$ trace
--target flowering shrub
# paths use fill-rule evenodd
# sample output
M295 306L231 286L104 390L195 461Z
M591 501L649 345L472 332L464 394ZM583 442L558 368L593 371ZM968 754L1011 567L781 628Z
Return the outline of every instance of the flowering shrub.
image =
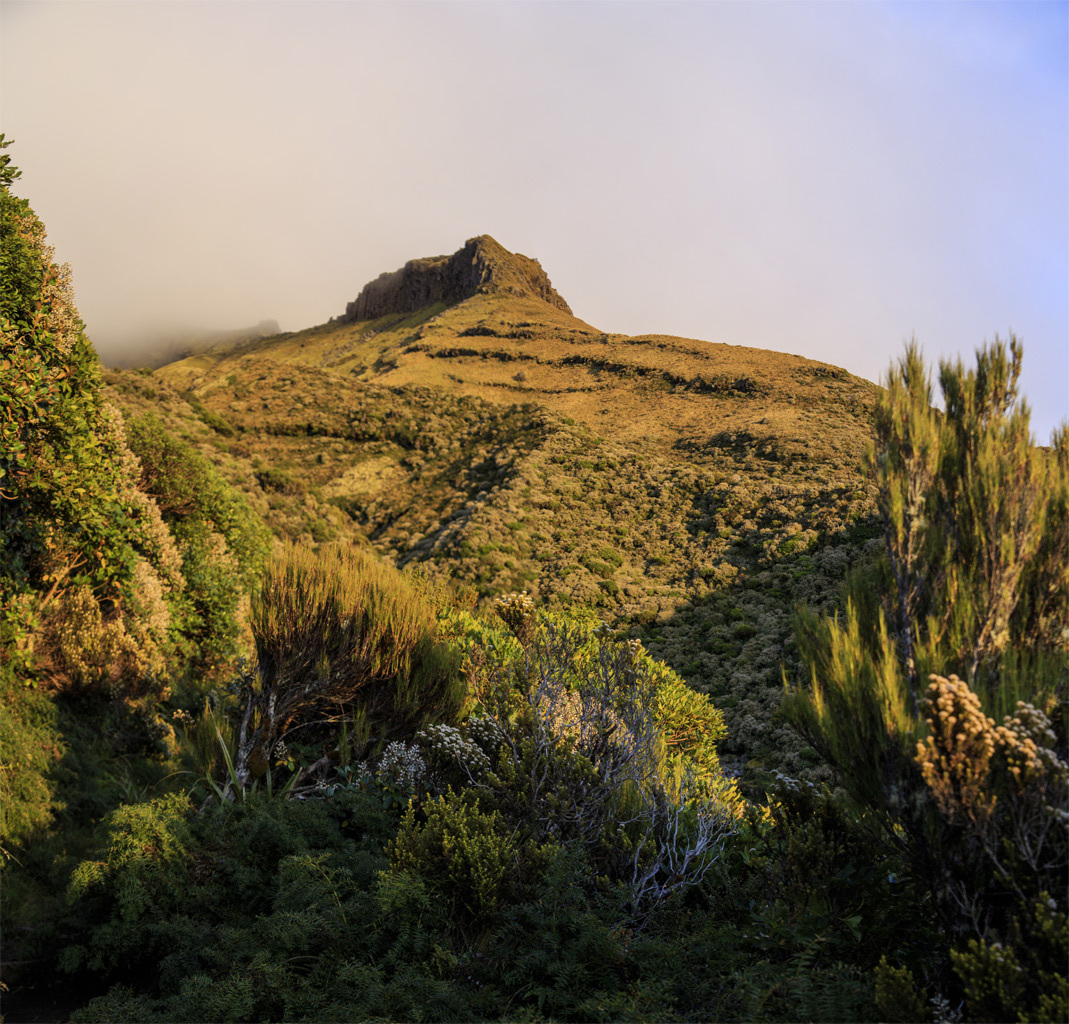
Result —
M640 918L665 897L700 880L715 860L724 838L732 831L737 798L733 786L721 777L714 747L724 730L718 713L705 697L689 690L671 670L649 658L637 641L617 641L608 626L589 615L573 619L545 614L531 624L527 645L469 616L456 616L451 629L461 633L472 698L478 705L467 736L441 736L437 750L463 765L468 786L494 794L497 808L533 842L578 842L599 856L605 869L628 886L634 913ZM505 607L528 610L513 598Z
M979 843L997 878L1026 901L1031 889L1019 875L1022 869L1040 883L1059 867L1069 867L1065 832L1069 819L1069 767L1052 748L1057 740L1047 716L1027 702L1018 702L1016 714L1006 716L1001 727L982 713L978 696L954 674L947 678L932 676L925 704L930 735L916 745L916 762L932 797L948 824L960 824Z
M496 598L493 603L493 610L505 623L522 645L530 641L532 631L535 606L530 596L524 593L513 592Z

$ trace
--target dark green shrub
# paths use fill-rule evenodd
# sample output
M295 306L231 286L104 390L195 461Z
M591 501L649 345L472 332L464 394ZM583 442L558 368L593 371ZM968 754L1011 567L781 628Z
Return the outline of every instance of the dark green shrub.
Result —
M376 934L379 906L373 893L379 873L388 865L382 846L397 820L357 794L348 794L334 802L252 799L225 811L198 815L179 797L120 809L109 820L107 841L99 859L85 862L75 870L69 893L73 908L66 929L75 931L79 940L64 951L61 963L66 972L92 970L97 980L115 983L110 992L74 1016L81 1020L150 1020L349 1019L365 1017L362 1005L380 1006L379 993L360 993L358 986L336 982L347 963L355 967L381 952ZM346 1009L326 1011L331 1002Z
M0 858L7 857L37 831L50 826L55 808L56 786L51 773L63 750L63 741L59 733L54 705L45 695L27 688L16 678L11 665L1 665L0 670Z
M267 490L289 495L296 495L303 494L306 488L301 482L294 479L293 474L284 469L271 467L257 473L257 479L262 487Z
M411 735L424 722L454 720L466 694L457 654L439 640L435 604L417 586L363 548L332 546L315 553L296 547L287 548L269 564L252 606L251 623L259 661L259 675L247 686L236 764L241 783L265 774L278 741L295 729L321 721L323 717L352 718L365 739L372 734L379 740Z
M506 874L521 870L515 835L496 810L484 811L480 806L478 795L470 790L458 794L450 790L424 807L418 820L415 809L410 807L403 818L398 836L390 848L391 864L395 870L411 872L435 881L438 891L449 900L455 911L474 917L489 915L497 908Z
M226 437L233 437L236 432L234 428L225 418L204 406L192 393L187 393L184 397L189 405L205 425Z
M175 539L181 558L185 588L177 604L175 630L180 633L184 654L197 677L202 680L222 679L231 673L244 644L244 601L258 580L270 548L270 533L246 500L224 481L217 470L187 443L175 437L156 416L149 414L129 420L127 430L130 447L141 463L141 488L154 498Z

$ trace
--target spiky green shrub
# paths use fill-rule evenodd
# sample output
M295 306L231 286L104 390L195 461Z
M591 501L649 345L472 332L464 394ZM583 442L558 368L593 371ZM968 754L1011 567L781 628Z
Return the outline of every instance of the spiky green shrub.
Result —
M386 739L410 735L424 722L454 720L462 705L465 689L457 654L439 638L435 604L417 586L364 549L351 546L329 546L316 553L299 547L287 547L270 562L252 606L250 619L260 670L246 690L236 765L242 783L267 771L276 744L297 728L350 718L365 738Z
M873 804L877 790L901 773L896 761L912 758L912 735L923 728L922 700L931 673L958 674L978 693L986 709L999 717L1012 711L1018 699L1031 700L1049 714L1066 698L1069 613L1069 531L1065 504L1069 473L1069 430L1059 427L1048 450L1031 445L1028 407L1016 394L1022 350L1014 338L1008 351L1000 342L979 351L976 370L945 362L940 371L946 414L932 408L929 376L915 344L892 373L877 406L877 438L869 457L884 526L886 556L877 567L854 573L849 581L845 616L836 620L801 611L795 625L810 685L790 688L786 708L801 731L815 738L858 796Z
M1016 393L1022 351L1014 338L1008 347L998 342L979 350L975 370L943 362L940 376L946 411L933 410L927 370L915 345L893 371L876 408L876 441L869 460L884 525L885 557L849 577L845 617L833 619L802 610L795 621L808 680L789 686L784 709L797 728L836 769L847 791L882 821L889 841L906 855L917 878L924 880L944 934L941 963L945 969L947 946L963 943L1021 943L1019 960L1044 947L1040 932L1023 924L1041 891L1054 891L1069 864L1064 815L1066 785L1064 704L1069 673L1069 536L1065 495L1069 472L1069 429L1059 427L1048 450L1032 445L1028 408ZM959 970L966 1000L981 1014L991 1001ZM1056 988L1065 973L1052 962L1042 961ZM1011 1013L1011 998L998 1011Z

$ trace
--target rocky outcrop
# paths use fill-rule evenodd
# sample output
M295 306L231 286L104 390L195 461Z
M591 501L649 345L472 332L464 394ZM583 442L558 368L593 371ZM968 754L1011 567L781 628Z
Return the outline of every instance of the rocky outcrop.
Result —
M477 294L498 293L539 299L571 315L571 308L554 289L537 260L509 252L487 234L467 240L464 247L452 255L413 260L397 271L385 273L365 286L357 298L348 304L342 322L364 321L390 314L413 312L439 302L453 305Z

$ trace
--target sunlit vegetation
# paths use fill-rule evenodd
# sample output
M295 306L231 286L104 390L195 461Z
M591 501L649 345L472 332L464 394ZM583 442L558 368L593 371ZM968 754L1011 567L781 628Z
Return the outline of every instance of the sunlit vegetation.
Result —
M879 392L839 370L790 357L668 339L610 338L541 299L483 291L460 303L331 324L148 372L101 372L74 307L69 272L57 266L2 150L2 676L0 842L6 1005L10 1018L104 1021L417 1020L1064 1021L1067 959L1067 433L1037 448L1016 388L1022 354L1016 341L982 348L975 367L943 365L939 413L921 354L911 347ZM502 278L540 285L529 260Z

